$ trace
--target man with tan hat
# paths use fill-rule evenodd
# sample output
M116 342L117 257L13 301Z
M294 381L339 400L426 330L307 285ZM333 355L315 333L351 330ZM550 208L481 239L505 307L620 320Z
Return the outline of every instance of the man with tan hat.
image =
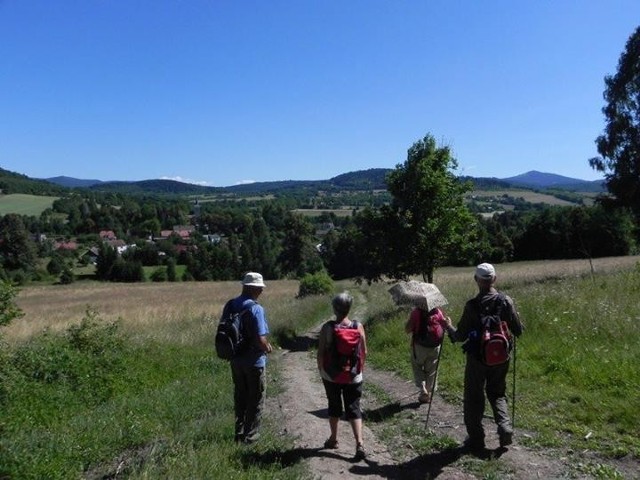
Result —
M466 362L464 382L464 420L468 436L466 446L475 451L485 450L485 436L482 424L485 406L485 391L492 409L501 448L512 443L513 428L509 417L506 393L506 379L509 367L509 351L505 348L505 357L498 362L487 362L487 357L482 353L483 343L482 335L486 339L487 332L483 324L488 317L506 323L511 335L519 336L523 331L523 327L511 297L497 291L495 287L496 275L494 266L488 263L482 263L476 267L474 278L479 291L475 297L467 301L460 321L455 329L450 318L446 317L446 326L450 339L454 342L465 342L462 349L466 354Z
M250 314L244 315L241 329L245 339L239 354L230 361L232 377L234 384L235 442L250 443L258 440L261 417L264 404L266 382L265 371L267 361L266 354L272 352L272 347L267 338L269 331L265 310L257 301L265 286L262 275L255 272L247 272L242 281L242 291L240 295L228 301L223 310L223 318L230 312L241 312L246 310Z

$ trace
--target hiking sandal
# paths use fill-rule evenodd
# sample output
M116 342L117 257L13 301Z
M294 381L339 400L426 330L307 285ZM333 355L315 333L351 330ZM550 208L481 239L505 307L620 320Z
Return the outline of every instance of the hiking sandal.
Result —
M358 443L356 448L356 452L354 458L356 461L363 460L366 458L366 453L364 447L362 443Z
M426 403L430 403L431 401L431 395L427 393L423 392L418 395L418 399L419 403L423 404Z
M338 442L336 438L335 440L330 438L324 442L324 448L327 449L337 449L338 447Z

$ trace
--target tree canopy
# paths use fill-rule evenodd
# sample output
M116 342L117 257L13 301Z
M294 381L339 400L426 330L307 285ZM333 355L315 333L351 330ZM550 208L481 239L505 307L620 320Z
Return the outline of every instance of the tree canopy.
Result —
M601 156L588 160L592 168L605 173L605 183L617 204L631 208L635 212L636 218L640 218L640 27L638 27L628 40L624 51L620 56L615 76L605 76L605 86L604 97L606 104L603 110L606 120L605 132L596 139L597 149Z
M435 138L429 134L409 147L406 162L398 165L387 177L388 189L392 196L391 204L382 209L387 240L386 244L390 246L385 257L393 260L387 263L389 267L386 274L396 278L404 278L416 274L422 275L425 280L432 282L434 269L442 264L452 249L462 249L466 245L475 220L464 203L464 194L471 189L471 184L462 182L453 174L458 165L447 146L437 146Z

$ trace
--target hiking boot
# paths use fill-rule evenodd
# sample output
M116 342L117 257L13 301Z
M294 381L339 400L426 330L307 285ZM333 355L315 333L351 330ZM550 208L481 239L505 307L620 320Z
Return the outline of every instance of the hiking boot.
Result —
M356 452L354 458L354 460L358 461L363 460L366 458L366 453L364 447L362 443L358 443L356 448Z
M484 439L480 439L468 437L463 441L463 447L473 452L479 452L484 451L485 447Z
M504 431L499 433L499 443L501 448L505 447L512 444L512 432L511 432Z

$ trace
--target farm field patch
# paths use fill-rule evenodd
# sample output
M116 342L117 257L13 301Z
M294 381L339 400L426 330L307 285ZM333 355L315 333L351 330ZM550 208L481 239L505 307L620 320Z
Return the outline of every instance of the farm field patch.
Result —
M5 215L10 213L22 215L34 216L38 216L45 210L52 207L54 201L60 197L44 196L39 196L24 194L10 194L1 196L0 197L0 215Z

